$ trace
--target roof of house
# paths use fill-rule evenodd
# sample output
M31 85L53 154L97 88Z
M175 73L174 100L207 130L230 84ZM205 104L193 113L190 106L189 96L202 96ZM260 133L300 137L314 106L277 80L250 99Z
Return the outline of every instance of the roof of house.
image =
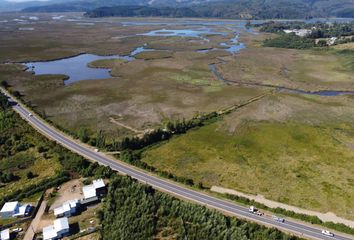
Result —
M3 240L9 240L10 238L10 233L9 229L4 229L6 230L1 231L0 235L0 239Z
M94 185L86 185L88 186L84 186L83 189L84 198L86 199L94 197L96 197L96 187L95 189Z
M93 185L95 188L96 189L102 188L105 187L105 183L104 183L103 179L96 179L98 180L93 180Z
M67 217L62 217L64 218L61 218L54 220L54 225L51 225L43 228L43 239L46 240L52 239L57 237L59 232L63 230L69 230L69 226L68 219Z
M18 204L18 201L13 201L15 202L6 202L2 208L0 212L11 212L15 211L18 206L19 202Z
M31 206L29 204L25 204L21 206L20 206L17 213L12 216L23 216L28 212L28 208Z
M68 218L66 217L62 217L64 218L59 218L55 220L54 221L54 227L57 232L64 230L69 229L69 227Z
M70 209L76 208L78 203L79 203L79 200L77 199L73 199L75 200L70 200L63 203L63 205L59 207L54 209L54 213L56 216L58 215L65 214L63 213L68 212L72 210Z
M52 239L56 237L57 237L57 232L54 227L54 225L49 225L51 226L44 227L43 230L43 239L45 240Z

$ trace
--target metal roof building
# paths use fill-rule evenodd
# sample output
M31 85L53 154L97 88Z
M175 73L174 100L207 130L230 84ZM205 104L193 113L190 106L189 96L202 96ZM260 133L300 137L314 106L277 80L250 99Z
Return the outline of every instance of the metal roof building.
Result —
M91 198L96 197L96 187L95 189L94 185L86 185L88 186L84 186L83 189L84 199L88 199Z
M70 217L71 215L76 213L80 203L78 199L73 199L75 200L70 200L63 203L62 206L59 207L54 209L54 215L57 217L64 217L62 216Z
M19 206L19 202L17 201L13 201L15 202L7 202L5 203L0 211L0 216L6 218L12 217L12 216L18 212Z
M62 217L64 218L61 218L54 220L54 225L46 226L48 227L43 228L43 240L54 240L59 239L68 234L70 229L69 226L68 218L66 217Z
M106 186L103 180L104 179L102 179L93 180L93 181L91 185L87 185L83 187L83 189L84 199L88 199L96 197L100 195L100 190L105 189Z

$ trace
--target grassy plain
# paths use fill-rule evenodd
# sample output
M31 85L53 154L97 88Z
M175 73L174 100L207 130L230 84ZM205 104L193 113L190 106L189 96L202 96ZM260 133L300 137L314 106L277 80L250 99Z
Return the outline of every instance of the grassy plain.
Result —
M354 54L352 51L345 54L339 54L335 51L323 50L305 50L278 49L270 48L258 48L256 47L240 52L238 59L231 59L227 63L219 64L218 68L225 78L231 81L249 83L257 83L305 90L307 91L330 90L354 90L353 84L354 78L352 68L348 63Z
M351 118L353 99L345 97L341 99L332 100L316 97L299 97L292 95L275 95L241 109L233 113L217 123L191 131L184 135L175 137L167 143L147 150L143 157L143 161L161 170L173 173L179 176L193 179L196 183L201 182L207 186L220 186L254 194L261 194L270 199L310 209L326 212L330 211L347 218L354 219L353 204L354 192L352 160L354 156L353 146L354 122Z
M194 51L203 48L211 48L231 38L232 34L223 36L219 35L208 36L209 42L196 38L170 37L151 37L135 35L162 28L158 25L136 26L124 26L110 21L94 22L94 25L78 25L74 22L48 20L52 29L48 33L48 38L38 38L38 33L46 28L49 23L41 22L34 24L36 30L25 32L19 32L15 30L0 39L8 48L4 53L7 59L17 61L58 58L62 56L56 52L57 47L48 47L36 53L31 50L32 42L28 43L29 47L20 54L9 51L16 51L17 43L10 47L8 40L16 38L18 42L24 43L28 39L35 40L37 45L46 46L54 39L58 39L55 44L61 46L66 56L86 52L101 54L118 54L123 55L133 51L136 47L144 45L148 48L155 48L159 51L145 52L138 54L136 60L124 63L114 60L97 61L89 64L93 67L112 68L112 78L94 81L82 81L66 86L62 83L66 76L55 75L34 76L22 70L19 65L4 64L0 66L0 79L5 79L9 82L13 89L21 92L26 100L56 123L74 132L83 126L88 128L93 135L99 130L104 130L108 136L119 138L136 133L110 121L111 116L121 123L140 130L158 126L167 119L175 119L190 118L198 113L218 110L227 106L239 103L263 93L263 90L225 85L215 79L208 66L211 63L218 62L220 57L231 56L225 51L213 51L209 53L199 53ZM186 28L182 24L170 28L177 29ZM65 53L65 48L72 49L72 53ZM46 14L43 19L51 19ZM51 57L43 54L51 52ZM93 18L85 21L93 22ZM9 27L16 29L11 23ZM117 48L112 50L113 44Z

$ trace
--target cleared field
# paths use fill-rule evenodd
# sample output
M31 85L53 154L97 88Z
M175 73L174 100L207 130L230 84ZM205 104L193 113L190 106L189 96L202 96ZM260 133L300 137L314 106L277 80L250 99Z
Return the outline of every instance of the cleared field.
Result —
M354 156L352 136L354 135L354 125L350 116L353 112L350 107L354 100L350 98L338 99L327 102L327 99L317 98L302 99L291 95L271 96L263 101L252 104L228 116L224 120L177 137L158 147L147 150L143 157L143 161L161 170L167 171L188 178L192 178L196 183L201 182L207 186L215 185L255 194L262 194L267 198L305 208L326 212L330 211L347 218L354 219L353 204L354 193L352 160ZM348 102L341 105L342 110L338 111L337 105L344 101ZM321 110L323 115L316 116Z

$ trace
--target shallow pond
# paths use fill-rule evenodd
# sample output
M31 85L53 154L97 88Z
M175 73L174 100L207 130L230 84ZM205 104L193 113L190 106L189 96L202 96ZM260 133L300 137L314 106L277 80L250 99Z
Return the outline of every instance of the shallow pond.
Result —
M92 68L88 67L89 63L97 60L108 59L122 59L130 61L134 58L127 56L120 56L116 55L110 56L100 56L92 54L82 54L77 56L63 59L43 62L29 62L24 64L28 67L28 71L33 71L36 75L47 74L62 74L66 75L70 78L64 82L67 85L78 81L85 80L93 80L109 78L111 77L109 69L104 69Z
M228 33L212 31L210 28L201 28L196 30L190 29L166 29L154 30L146 33L140 34L137 35L148 36L157 36L170 37L174 36L189 37L200 38L205 39L204 35L225 35Z

